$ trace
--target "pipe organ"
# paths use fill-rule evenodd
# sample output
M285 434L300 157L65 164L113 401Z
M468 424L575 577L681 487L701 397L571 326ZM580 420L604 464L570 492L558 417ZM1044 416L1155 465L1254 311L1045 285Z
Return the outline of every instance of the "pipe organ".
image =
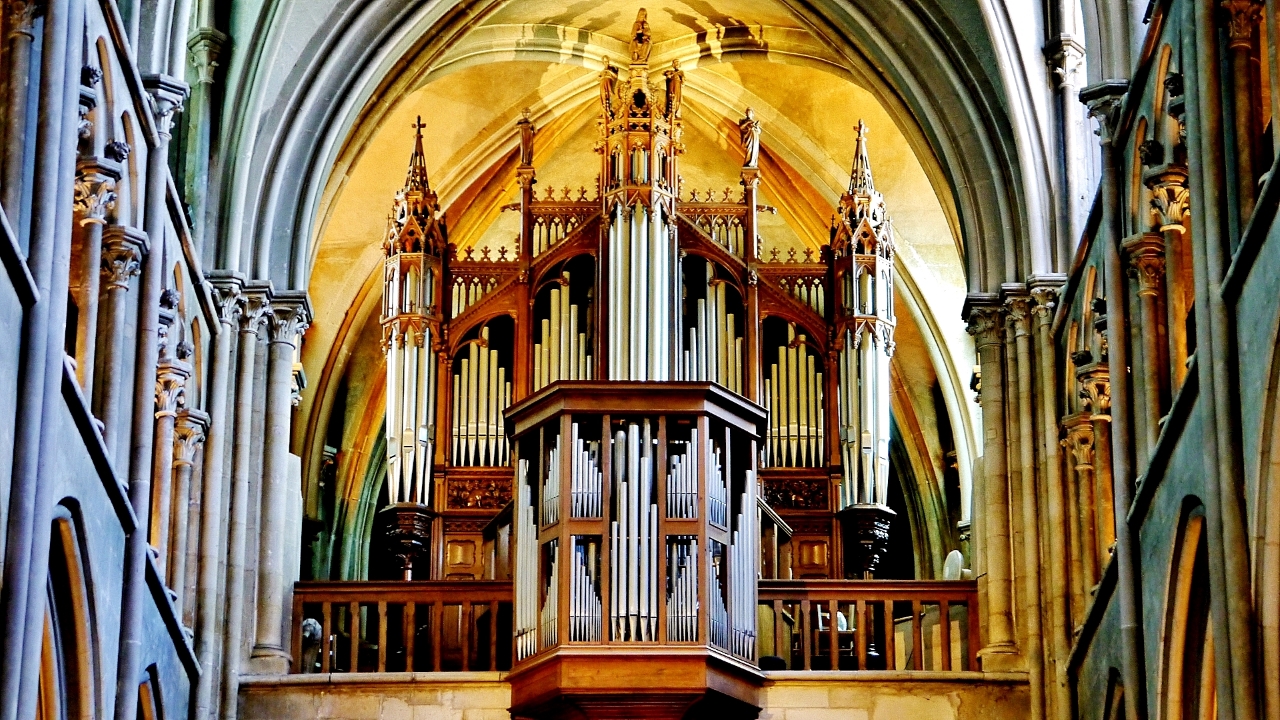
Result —
M484 577L495 569L462 565L452 548L483 542L479 529L510 502L517 658L526 659L567 643L701 643L750 662L755 658L753 588L760 561L755 495L766 497L777 516L802 528L793 539L817 550L788 554L768 567L780 577L836 577L843 544L837 515L849 508L886 505L889 479L890 365L893 349L894 237L882 197L872 182L865 127L859 124L850 182L833 219L829 244L816 249L772 244L762 253L757 216L772 209L760 203L760 123L749 110L739 126L743 155L739 189L681 191L683 73L676 64L657 73L635 57L627 68L606 64L599 77L599 171L593 189L535 192L533 116L518 119L517 198L503 208L520 213L519 234L508 248L450 245L436 196L428 186L419 127L405 188L398 194L386 242L382 314L387 363L388 488L391 501L421 503L433 512L429 534L444 546L432 554L431 578ZM572 414L552 407L535 428L513 427L515 410L575 388L592 388L596 411L631 386L672 387L734 399L762 411L759 426L718 427L712 413L662 411L651 397L613 413Z

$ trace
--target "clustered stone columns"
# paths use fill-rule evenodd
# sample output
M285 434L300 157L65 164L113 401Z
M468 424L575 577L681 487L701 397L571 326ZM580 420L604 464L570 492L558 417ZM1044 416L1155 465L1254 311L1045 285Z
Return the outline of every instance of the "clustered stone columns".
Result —
M200 514L202 505L199 490L206 478L196 472L199 451L205 439L210 417L203 411L188 407L178 411L175 424L173 450L173 473L174 481L170 549L167 567L167 583L176 595L175 608L179 616L189 628L192 624L189 611L191 607L188 577L188 568L194 566L191 553L200 537L192 532L201 527Z
M77 320L75 349L77 377L83 390L88 392L93 388L98 319L95 304L99 297L101 256L104 228L116 202L115 183L122 177L122 167L116 162L106 158L89 158L78 161L75 191L75 209L78 220L78 237L73 241L79 249L78 261L72 269L71 289L80 310Z
M155 396L155 445L151 505L150 543L155 554L157 567L163 577L167 577L167 570L170 564L170 525L172 520L175 429L178 413L186 408L185 387L193 372L184 355L190 356L190 347L176 348L178 341L173 326L176 318L171 308L163 308L162 314L165 330L164 349L157 370Z
M1011 503L1006 461L1005 428L1003 309L996 305L982 304L970 308L967 331L974 337L978 352L981 377L979 396L983 417L984 445L982 483L983 510L981 546L983 550L986 570L986 643L981 653L983 669L988 671L1010 669L1017 665L1017 650L1014 639L1009 510Z
M1167 390L1171 393L1181 386L1185 375L1189 352L1185 321L1190 311L1184 290L1171 291L1179 281L1190 275L1191 267L1184 267L1186 260L1183 254L1177 251L1185 241L1190 199L1187 168L1183 163L1174 161L1150 168L1144 174L1144 182L1150 192L1151 217L1154 230L1162 234L1164 254L1164 272L1169 281L1155 288L1165 306L1166 336L1165 350L1168 357L1169 377Z
M1260 133L1258 108L1262 105L1254 78L1254 61L1258 30L1264 7L1262 0L1222 0L1221 5L1227 16L1227 43L1232 69L1232 99L1235 123L1235 159L1237 171L1240 215L1243 223L1251 216L1257 197L1255 181L1257 174L1257 139Z
M1129 274L1137 280L1137 295L1140 307L1141 341L1138 348L1141 352L1141 370L1138 384L1142 401L1141 411L1135 414L1140 432L1137 444L1137 467L1145 467L1154 451L1159 435L1161 418L1167 405L1168 391L1165 352L1167 332L1164 320L1165 243L1163 234L1147 231L1124 240L1123 247L1129 261Z
M272 294L270 311L267 317L269 342L265 414L263 470L258 571L256 640L251 660L251 667L259 674L281 674L289 671L289 655L283 638L285 582L284 571L286 505L288 486L288 464L294 357L300 337L310 322L310 308L305 292L280 292Z
M126 384L125 370L126 332L128 301L127 297L132 279L139 274L143 255L148 251L149 243L146 233L129 226L111 225L104 232L100 268L102 288L99 307L101 319L100 336L101 340L100 381L94 385L94 413L102 423L105 443L113 458L119 458L122 451L120 442L128 433L121 415Z

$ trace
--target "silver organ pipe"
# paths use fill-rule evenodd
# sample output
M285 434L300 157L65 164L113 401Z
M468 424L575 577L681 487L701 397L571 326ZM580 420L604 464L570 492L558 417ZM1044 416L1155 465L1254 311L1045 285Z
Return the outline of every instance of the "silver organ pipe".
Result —
M578 436L579 428L577 423L572 423L572 429L571 502L571 516L575 518L592 518L601 517L601 499L603 476L599 468L600 443L596 441L585 441Z
M561 449L560 436L556 434L554 444L547 454L547 460L544 470L545 477L542 488L541 499L542 508L541 521L543 526L553 525L559 521L561 482Z
M588 314L570 302L569 284L570 274L564 271L561 286L550 289L549 317L541 319L539 325L539 342L535 343L533 354L534 363L533 388L536 391L557 380L594 380L593 357L589 353L590 343L586 332L579 331L580 323Z
M777 348L777 361L770 365L763 386L763 404L769 412L768 438L765 444L765 465L777 467L820 467L825 465L824 446L823 376L818 356L811 354L804 334L798 334L794 323L789 323L787 329L787 342Z
M698 500L699 496L698 477L698 431L693 427L689 441L675 441L669 459L666 506L668 518L693 519L698 518Z
M706 265L706 297L697 300L693 313L693 327L688 328L687 346L680 352L679 379L694 381L716 382L741 395L743 386L742 371L743 338L738 336L735 315L729 312L726 299L727 283L714 277L714 265L708 261Z
M570 583L570 641L597 642L601 640L602 618L602 605L597 582L598 554L598 547L597 543L582 536L572 536L572 563Z
M707 483L708 507L708 519L714 524L724 527L728 527L728 495L727 470L722 463L722 448L718 447L718 443L713 442L709 448L709 455L707 459L708 474Z
M757 509L754 501L749 503L744 501L735 519L736 528L732 533L729 551L729 570L728 615L730 635L728 649L739 656L755 659L757 616L756 582L758 577L759 537L757 522ZM755 485L755 472L748 471L745 476L749 487Z
M481 328L479 341L469 343L458 372L453 377L452 428L453 466L501 466L509 463L509 454L502 411L511 403L511 384L505 368L501 366L498 351L489 348L489 327Z
M540 636L542 649L548 648L558 644L558 627L559 605L558 597L560 589L559 576L559 539L553 539L547 545L550 554L549 573L541 582L545 590L540 616Z
M698 638L698 545L696 536L671 536L667 543L668 584L667 589L667 640L675 642L695 642Z
M629 423L624 431L617 431L613 443L613 490L616 500L615 519L610 526L611 560L610 627L612 640L656 641L658 603L657 507L653 494L655 467L655 453L650 421L644 420L642 424Z
M670 329L668 319L670 308L670 286L673 262L669 238L671 230L661 209L648 207L638 202L630 207L615 204L609 227L610 330L609 380L669 380Z
M533 656L537 651L538 608L537 603L540 593L538 533L534 517L533 495L529 485L530 462L522 457L518 462L518 470L516 479L514 516L515 556L513 579L516 590L514 594L514 619L515 651L518 660Z
M386 429L389 497L393 503L411 502L430 504L434 460L437 380L432 348L433 330L431 324L416 322L397 322L399 316L419 313L421 301L434 301L434 272L429 267L425 273L425 282L421 282L413 269L402 279L398 273L391 273L386 289L390 297L384 308L387 380L386 387ZM390 261L398 264L398 257Z

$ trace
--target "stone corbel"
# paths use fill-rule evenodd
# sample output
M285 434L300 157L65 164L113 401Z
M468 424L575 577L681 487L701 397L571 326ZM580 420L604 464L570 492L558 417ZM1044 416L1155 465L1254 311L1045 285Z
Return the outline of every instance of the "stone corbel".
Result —
M187 45L190 56L191 62L196 71L196 84L209 85L214 82L214 72L219 65L217 61L229 38L226 34L211 27L204 27L199 29L189 38Z

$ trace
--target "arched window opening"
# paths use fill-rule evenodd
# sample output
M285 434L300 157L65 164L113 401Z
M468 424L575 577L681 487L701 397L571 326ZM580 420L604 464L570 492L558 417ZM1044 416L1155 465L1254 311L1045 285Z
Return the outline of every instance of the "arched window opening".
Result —
M1204 519L1202 507L1195 506L1185 518L1170 578L1170 594L1166 636L1165 717L1180 720L1206 720L1216 717L1216 702L1213 636L1209 620L1210 591L1207 570L1207 546L1203 531Z

